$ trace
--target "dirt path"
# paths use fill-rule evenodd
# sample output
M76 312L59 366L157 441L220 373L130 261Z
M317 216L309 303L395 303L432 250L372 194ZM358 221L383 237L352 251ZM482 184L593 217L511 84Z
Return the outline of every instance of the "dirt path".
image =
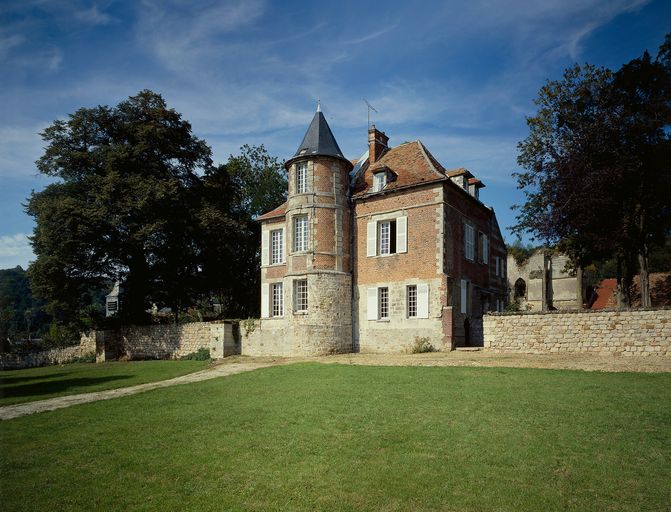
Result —
M505 354L486 351L459 351L422 354L347 354L307 358L255 357L236 356L230 357L205 370L167 380L111 390L58 397L39 401L0 407L0 421L31 414L63 408L78 404L121 397L170 386L201 381L278 365L302 362L315 362L329 364L345 364L383 366L452 366L537 368L616 372L671 372L671 356L639 357L621 357L580 354L563 355L555 354L540 355L532 354Z
M22 416L59 409L83 403L116 398L135 394L154 389L162 388L176 385L202 381L234 374L241 373L279 364L281 362L247 362L235 361L234 364L221 364L197 372L166 380L121 388L88 393L63 396L37 401L0 407L0 420L7 420Z

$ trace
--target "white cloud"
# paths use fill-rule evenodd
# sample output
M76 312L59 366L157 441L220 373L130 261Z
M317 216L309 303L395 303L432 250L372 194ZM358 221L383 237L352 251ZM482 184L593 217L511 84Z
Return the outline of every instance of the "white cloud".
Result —
M30 261L34 260L35 257L32 251L28 237L25 233L17 233L12 235L6 235L0 236L0 269L14 268L19 265L26 269Z

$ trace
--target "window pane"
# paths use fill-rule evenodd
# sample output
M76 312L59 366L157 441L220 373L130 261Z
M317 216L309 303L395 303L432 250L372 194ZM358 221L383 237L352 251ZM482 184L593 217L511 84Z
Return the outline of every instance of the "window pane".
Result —
M379 254L390 254L390 221L384 221L379 224Z
M282 234L282 230L275 230L271 232L271 264L281 263L283 259L283 251Z
M296 188L298 194L307 192L307 162L303 162L296 165Z
M384 319L389 318L389 303L388 288L384 287L379 289L378 305L379 311L379 318Z
M307 216L299 216L294 218L294 250L298 252L308 250L308 220Z
M272 316L283 316L283 283L274 283L272 286Z
M308 307L308 285L307 280L298 280L294 282L295 297L294 295L295 305L295 311L307 311Z
M417 285L411 285L407 287L407 316L411 318L417 316Z

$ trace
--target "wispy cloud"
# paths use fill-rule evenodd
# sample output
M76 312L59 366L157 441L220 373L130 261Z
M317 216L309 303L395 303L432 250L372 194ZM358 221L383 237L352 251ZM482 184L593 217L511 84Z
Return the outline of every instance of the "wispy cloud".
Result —
M17 233L12 235L6 235L0 236L0 268L4 269L9 268L13 268L19 265L26 269L30 261L35 258L26 233Z
M98 5L92 5L91 7L80 9L75 12L74 17L79 21L88 25L106 25L116 20L112 16L99 9Z

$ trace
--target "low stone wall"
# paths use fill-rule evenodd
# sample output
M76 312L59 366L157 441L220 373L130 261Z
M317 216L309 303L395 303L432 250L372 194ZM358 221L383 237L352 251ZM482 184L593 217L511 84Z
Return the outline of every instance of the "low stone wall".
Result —
M95 344L92 348L89 342L81 345L33 352L21 352L4 354L0 354L0 370L8 370L29 368L59 364L69 363L81 357L92 355L95 351Z
M612 311L575 311L510 314L489 314L484 316L484 347L489 350L500 352L517 352L541 354L546 353L590 353L619 356L671 356L671 309Z
M226 356L240 353L240 344L237 335L237 326L230 322L193 322L195 323L142 326L133 326L125 327L117 331L98 331L89 335L95 337L97 362L121 358L133 360L142 359L172 359L196 352L202 348L208 348L212 358L221 358Z

